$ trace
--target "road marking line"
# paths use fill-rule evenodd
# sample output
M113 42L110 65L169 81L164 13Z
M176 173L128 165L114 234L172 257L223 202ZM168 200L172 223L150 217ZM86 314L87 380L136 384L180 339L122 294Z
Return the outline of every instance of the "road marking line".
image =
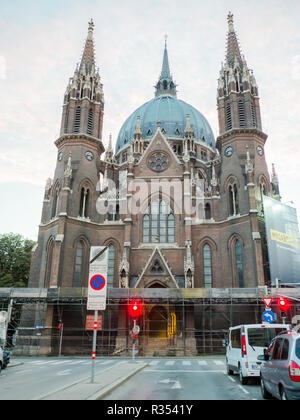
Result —
M57 373L57 375L62 376L63 376L67 375L71 373L71 370L69 369L67 370L65 370Z
M152 361L148 364L152 366L159 364L158 363L160 362L158 361Z
M142 370L145 372L146 372L167 373L165 372L180 373L218 373L222 373L224 374L225 372L221 370L183 370L179 370L175 369L171 370L159 369L161 370L147 369Z
M238 386L245 394L249 394L249 392L245 389L244 389L242 385L238 385Z
M207 365L207 362L205 361L198 361L198 363L200 366Z
M224 361L220 361L216 360L213 362L217 365L224 365Z
M190 367L191 363L190 361L183 361L182 364L185 365L189 365Z
M175 361L168 361L164 364L170 366L171 366L175 364Z
M66 363L67 363L69 362L65 360L63 361L58 361L53 363L53 365L58 365Z

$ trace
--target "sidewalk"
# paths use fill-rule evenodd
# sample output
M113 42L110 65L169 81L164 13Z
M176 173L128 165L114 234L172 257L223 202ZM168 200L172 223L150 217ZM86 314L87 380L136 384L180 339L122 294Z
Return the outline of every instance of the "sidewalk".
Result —
M94 383L91 383L91 378L89 377L59 390L53 393L44 396L38 399L41 400L96 400L102 398L114 389L147 366L148 364L144 362L134 361L123 361L118 364L106 369L98 374L95 374Z

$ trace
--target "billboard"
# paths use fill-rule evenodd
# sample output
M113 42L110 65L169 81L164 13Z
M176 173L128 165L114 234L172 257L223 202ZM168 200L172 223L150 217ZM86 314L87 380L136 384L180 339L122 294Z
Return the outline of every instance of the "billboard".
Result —
M272 286L276 284L276 279L278 279L280 284L293 285L300 284L300 245L298 223L296 209L269 197L263 195L263 204L265 223L267 241L269 258L271 282Z

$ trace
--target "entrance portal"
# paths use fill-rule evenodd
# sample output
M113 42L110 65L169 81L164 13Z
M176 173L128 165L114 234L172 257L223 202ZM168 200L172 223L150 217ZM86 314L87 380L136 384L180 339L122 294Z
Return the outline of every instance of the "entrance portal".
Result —
M157 306L153 307L149 314L149 338L154 338L167 339L168 321L168 316L166 308L162 306Z

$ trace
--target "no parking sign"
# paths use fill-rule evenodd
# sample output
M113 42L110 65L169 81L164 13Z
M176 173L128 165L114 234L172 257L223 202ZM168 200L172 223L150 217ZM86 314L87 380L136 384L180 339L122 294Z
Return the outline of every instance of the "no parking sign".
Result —
M106 310L107 281L108 248L101 246L95 247L96 246L92 247L91 246L90 261L89 280L88 293L87 310Z

